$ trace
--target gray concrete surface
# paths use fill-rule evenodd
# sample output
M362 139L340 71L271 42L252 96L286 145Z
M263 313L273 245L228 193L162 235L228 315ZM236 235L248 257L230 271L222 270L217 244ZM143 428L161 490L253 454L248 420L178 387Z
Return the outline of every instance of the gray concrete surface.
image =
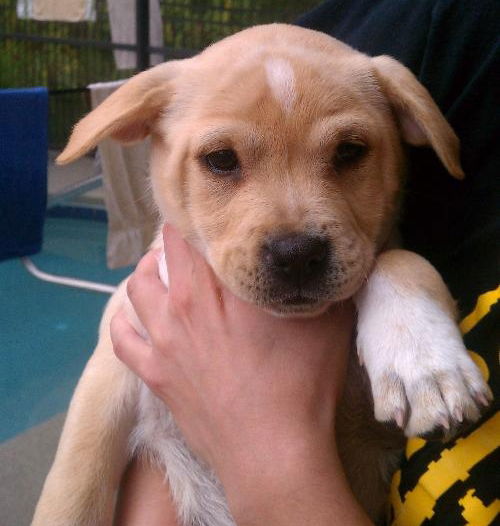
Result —
M0 526L29 526L37 500L41 491L43 483L51 465L56 449L64 420L65 414L60 414L16 437L0 444Z

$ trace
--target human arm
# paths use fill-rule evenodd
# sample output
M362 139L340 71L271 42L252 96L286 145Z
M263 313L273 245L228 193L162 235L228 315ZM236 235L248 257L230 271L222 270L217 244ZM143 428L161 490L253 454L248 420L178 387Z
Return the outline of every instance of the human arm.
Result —
M146 255L129 283L129 296L140 319L149 334L152 346L142 340L123 315L116 316L111 325L116 354L143 379L157 395L168 404L191 448L212 466L223 484L231 511L240 526L268 523L277 524L369 524L351 493L336 452L334 433L335 408L341 394L347 353L350 345L353 314L351 305L341 305L337 309L311 319L280 319L236 298L221 286L202 257L182 240L173 228L168 228L165 237L170 283L168 292L159 279L157 261L153 254Z

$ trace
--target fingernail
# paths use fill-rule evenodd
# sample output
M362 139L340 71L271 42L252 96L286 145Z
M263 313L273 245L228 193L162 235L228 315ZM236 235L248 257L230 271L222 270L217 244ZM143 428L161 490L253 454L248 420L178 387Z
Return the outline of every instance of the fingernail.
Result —
M445 430L449 430L450 429L450 425L448 420L448 416L443 414L440 414L438 420L438 421Z
M395 420L398 427L402 429L403 428L404 420L404 411L401 409L397 409L395 415Z
M487 407L489 404L490 403L484 393L475 393L475 394L474 398L484 406Z
M462 411L460 407L456 407L453 411L453 418L459 423L461 423L463 420L463 415Z

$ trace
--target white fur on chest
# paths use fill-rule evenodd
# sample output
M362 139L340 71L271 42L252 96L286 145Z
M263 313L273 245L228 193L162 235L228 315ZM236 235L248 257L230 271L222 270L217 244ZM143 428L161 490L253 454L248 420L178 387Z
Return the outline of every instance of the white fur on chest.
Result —
M137 411L137 424L131 436L130 446L133 454L144 454L155 461L165 473L181 524L185 526L235 526L228 509L222 487L212 471L203 466L189 450L167 406L152 393L145 384L141 382Z
M137 408L137 422L130 439L131 454L144 454L155 461L165 472L179 518L183 526L235 526L228 509L222 487L212 471L203 466L189 450L167 406L152 393L141 380ZM164 284L168 287L168 273L163 252L158 258L159 264L159 275Z

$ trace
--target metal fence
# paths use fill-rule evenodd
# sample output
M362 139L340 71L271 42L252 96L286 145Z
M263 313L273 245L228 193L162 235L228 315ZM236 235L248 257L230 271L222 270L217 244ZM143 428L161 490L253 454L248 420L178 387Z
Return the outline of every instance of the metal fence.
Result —
M92 22L44 22L17 18L16 10L17 0L0 0L0 88L42 85L50 89L49 118L49 139L51 148L58 149L63 145L74 123L89 110L89 98L86 86L91 83L125 78L135 73L136 69L120 70L116 68L113 53L115 49L136 50L136 45L111 42L111 33L106 0L96 0L96 19ZM252 25L277 21L290 22L299 14L314 6L319 1L297 0L162 0L160 4L163 22L164 48L152 48L148 51L162 52L165 59L189 57L207 45L239 30Z

